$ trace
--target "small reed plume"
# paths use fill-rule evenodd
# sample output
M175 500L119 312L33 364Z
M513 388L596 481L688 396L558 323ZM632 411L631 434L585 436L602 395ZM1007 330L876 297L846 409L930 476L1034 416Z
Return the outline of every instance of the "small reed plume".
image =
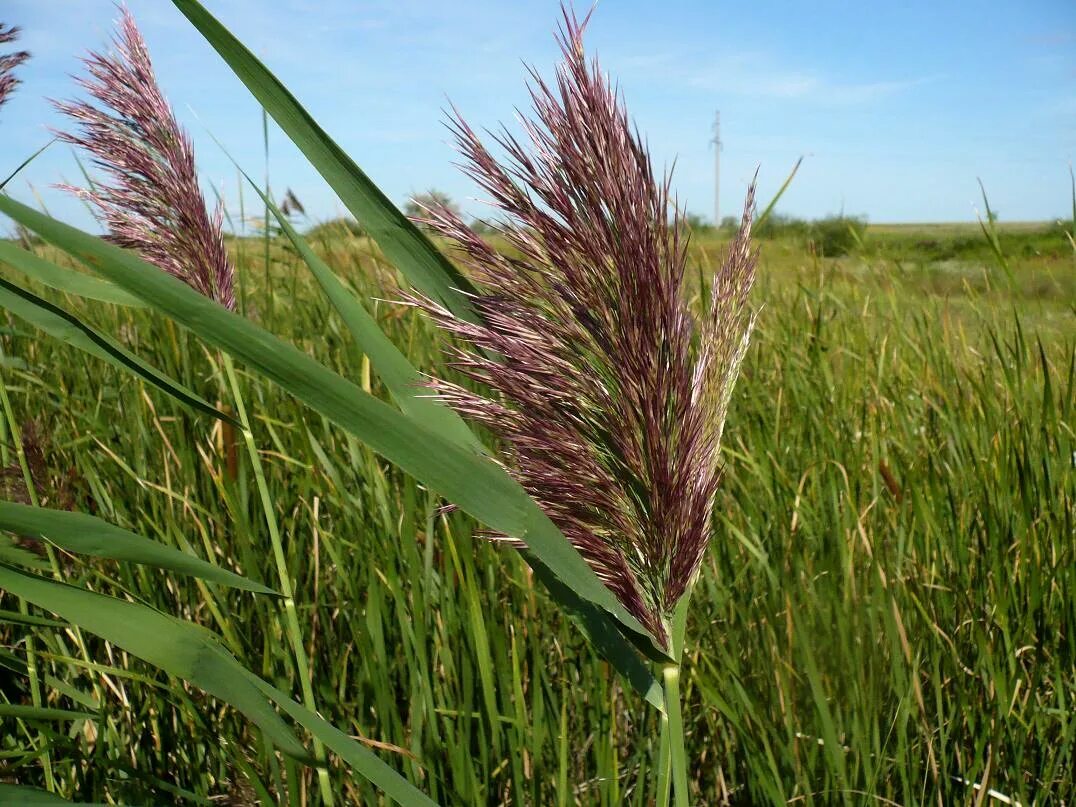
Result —
M78 82L96 102L58 102L55 107L77 124L77 131L57 133L62 140L86 150L107 178L89 188L67 188L96 207L113 243L137 251L143 258L182 280L202 294L230 309L234 309L234 268L226 252L222 232L223 210L219 204L210 215L198 182L192 145L158 86L146 45L129 10L123 8L111 55L92 53L83 60L89 75Z
M714 281L707 310L699 322L684 299L687 236L684 221L670 196L670 176L656 177L645 145L629 120L617 90L582 50L586 22L565 9L558 39L564 57L552 89L531 69L530 93L537 119L522 121L529 149L505 130L493 138L508 156L501 164L457 113L450 124L467 173L489 194L504 220L498 227L517 255L502 255L474 233L456 212L444 207L428 209L421 222L453 243L470 275L484 291L473 300L483 323L463 322L434 301L416 296L407 298L467 345L450 351L461 373L492 391L489 397L441 380L430 383L449 406L492 429L507 445L505 463L628 610L666 644L669 614L694 581L710 538L712 509L720 475L719 447L728 405L754 321L746 300L753 283L756 255L749 246L753 190L749 191L741 226Z
M30 58L30 54L25 51L19 51L10 54L0 55L0 107L6 102L20 82L13 72ZM0 45L8 45L17 41L20 33L19 28L0 23Z

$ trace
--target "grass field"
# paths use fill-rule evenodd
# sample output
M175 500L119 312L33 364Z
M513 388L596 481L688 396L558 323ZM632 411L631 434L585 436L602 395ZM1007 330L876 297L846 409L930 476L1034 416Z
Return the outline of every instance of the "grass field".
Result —
M1074 803L1076 744L1076 256L1059 227L1002 229L1000 240L1014 279L1010 281L977 228L904 226L868 228L861 249L837 259L818 256L793 236L763 241L758 287L759 324L730 413L715 536L691 610L684 690L696 804L966 804L1003 795L1025 805ZM447 805L646 805L657 744L656 714L622 685L550 603L515 553L475 538L470 520L438 511L439 502L348 436L261 380L242 376L284 538L320 710L330 722L369 744L439 803ZM16 417L39 456L34 482L47 505L77 507L270 584L276 574L247 463L237 460L231 432L13 319L4 336L3 377ZM70 630L58 628L36 645L51 706L99 710L102 717L47 726L54 768L68 798L126 804L310 804L319 801L312 772L270 752L250 724L214 701L88 636L93 668L79 658ZM159 572L69 558L67 578L207 625L248 668L299 696L274 601ZM298 258L277 241L236 240L245 313L362 385L384 393ZM67 301L73 309L212 401L230 401L218 357L172 324L143 311ZM363 299L392 298L395 275L363 238L326 237L315 245ZM410 309L379 302L377 319L419 368L445 374L438 335ZM22 725L0 715L0 780L41 785L42 771ZM0 622L0 699L25 704L26 628ZM376 792L338 763L331 774L342 804L378 804ZM701 274L717 262L721 238L703 234L692 249Z

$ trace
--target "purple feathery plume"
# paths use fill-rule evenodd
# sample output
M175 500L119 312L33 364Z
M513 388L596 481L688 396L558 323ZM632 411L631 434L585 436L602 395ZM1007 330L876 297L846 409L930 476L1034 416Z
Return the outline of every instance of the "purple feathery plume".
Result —
M0 56L0 107L5 103L20 82L14 75L14 70L30 58L30 54L25 51L20 51ZM0 23L0 45L7 45L17 41L20 32L19 28Z
M490 427L506 444L505 464L629 611L665 643L671 610L695 580L710 538L712 510L721 471L718 451L729 401L754 321L746 299L752 286L757 255L749 245L754 186L749 190L741 227L713 284L707 312L699 322L683 297L687 240L683 218L670 197L670 177L656 178L644 143L630 122L618 92L583 51L582 37L587 21L562 8L564 19L557 38L564 57L552 89L532 70L530 92L537 120L522 120L529 149L505 130L493 138L508 156L500 164L457 113L450 124L467 173L490 195L505 221L498 226L515 255L502 255L477 235L450 208L429 209L421 221L451 242L482 291L473 301L482 323L463 322L433 300L415 296L407 298L467 345L450 349L454 367L494 393L487 397L446 381L431 381L432 388L456 411Z
M122 6L118 34L113 41L114 53L107 55L92 53L83 60L89 75L78 82L100 106L87 102L58 102L54 105L78 125L77 132L58 132L60 139L86 150L108 179L87 189L64 186L94 206L109 231L108 240L138 252L142 257L229 309L234 309L234 267L227 254L222 237L223 210L219 204L210 215L199 185L191 140L178 123L156 80L147 47L130 12Z

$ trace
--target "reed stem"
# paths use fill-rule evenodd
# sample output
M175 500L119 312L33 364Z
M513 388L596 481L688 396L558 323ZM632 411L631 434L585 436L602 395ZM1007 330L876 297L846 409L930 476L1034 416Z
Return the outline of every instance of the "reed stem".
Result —
M243 439L250 459L271 542L285 614L285 624L295 661L304 703L308 710L317 713L316 703L312 687L309 659L304 646L289 572L274 508L253 434L236 372L230 355L222 353L223 363L242 428ZM320 790L323 802L331 806L334 802L325 749L321 742L315 738L314 745Z
M690 803L690 795L687 772L687 762L680 696L680 665L666 665L663 669L663 680L666 710L665 715L669 728L669 751L673 793L675 807L687 807Z
M661 713L658 758L658 772L656 798L656 807L669 807L670 803L671 783L671 762L670 723L667 710Z
M0 393L8 434L13 442L24 479L32 503L36 506L37 499L25 454L20 431L17 426L4 378L0 374ZM36 649L33 634L29 633L26 639L27 669L32 703L34 707L41 708L43 704L38 670ZM56 788L48 745L48 741L44 732L38 732L42 749L40 755L46 788L50 792L55 792ZM28 603L20 597L18 603L20 613L25 616L29 615Z

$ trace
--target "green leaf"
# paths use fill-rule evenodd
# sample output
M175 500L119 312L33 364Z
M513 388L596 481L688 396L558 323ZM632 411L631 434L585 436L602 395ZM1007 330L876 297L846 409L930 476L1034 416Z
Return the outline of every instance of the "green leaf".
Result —
M609 631L609 618L594 604L579 597L569 588L562 583L526 549L520 552L534 571L536 577L544 584L554 599L583 633L590 643L636 690L644 699L660 711L665 710L665 701L662 687L649 665L643 662L634 648L620 632Z
M78 689L69 683L49 674L45 674L43 678L45 685L76 702L88 709L98 711L100 703L94 695ZM29 671L25 660L6 650L0 649L0 666L22 676L29 676ZM61 623L57 621L59 626L68 627L68 623Z
M69 623L36 616L22 614L4 609L0 609L0 623L17 624L44 627L55 627L60 628L67 627Z
M59 615L136 656L230 704L252 720L281 751L304 761L310 757L268 702L275 702L280 709L342 757L354 770L404 807L436 807L436 805L372 752L249 671L225 650L215 635L201 627L167 616L147 607L27 574L0 565L0 588Z
M357 772L378 786L388 796L405 807L437 807L436 803L404 779L368 748L333 726L319 716L295 702L287 695L251 673L247 673L251 681L262 693L279 706L281 710L305 728L328 748L336 753Z
M776 194L761 214L754 220L753 225L754 229L759 229L772 213L777 203L789 187L803 161L803 155L797 160L790 173L786 178Z
M309 754L250 680L244 669L211 632L197 625L179 620L137 603L128 602L0 565L0 589L49 611L102 638L166 672L190 683L236 708L259 727L280 750L296 758L307 759Z
M263 594L278 594L273 589L168 546L156 542L87 514L41 508L7 502L0 502L0 528L20 535L47 539L58 546L73 553L114 560L137 563L177 572L224 585Z
M40 789L17 785L5 784L0 784L0 807L10 806L17 807L40 805L69 805L74 803L56 795ZM92 803L78 802L85 807L109 807L101 803Z
M986 220L978 216L980 227L993 253L998 264L1004 272L1011 287L1015 283L1015 274L1005 255L1000 242L996 220L996 215L990 205L982 180L978 179L986 214Z
M423 293L443 304L457 316L475 322L479 319L465 293L474 293L474 287L395 206L320 126L283 84L240 42L196 0L172 0L177 8L191 21L336 193L343 203L377 242L388 259Z
M93 276L60 266L20 248L9 242L0 239L0 261L54 289L77 296L98 301L131 307L144 307L144 303L136 297L112 284Z
M295 230L287 219L254 182L244 173L248 181L274 215L284 232L312 272L331 303L352 334L357 345L370 359L371 364L404 413L459 444L484 453L484 447L458 414L432 397L428 390L422 388L424 378L385 334L372 316Z
M526 543L531 553L580 598L591 602L616 618L610 629L620 628L633 643L654 660L670 661L669 655L599 579L542 510L501 466L406 416L325 367L291 345L193 291L187 285L130 253L53 219L11 199L0 197L0 210L86 263L113 282L133 293L213 345L240 359L358 438L388 460L493 529Z
M0 703L0 718L8 717L26 720L57 721L80 720L92 720L99 719L97 715L85 712L78 712L55 708L37 707L30 705L21 705Z
M7 186L10 182L16 176L26 167L49 148L52 144L56 142L57 138L53 137L54 138L38 149L31 155L22 161L19 166L15 169L2 181L0 181L0 190Z
M186 387L145 362L106 335L101 333L63 309L0 277L0 306L53 337L135 375L192 408L237 425L233 418L221 412Z
M18 545L10 536L0 535L0 562L13 564L26 568L31 568L43 571L50 568L48 562L38 554L25 547Z

